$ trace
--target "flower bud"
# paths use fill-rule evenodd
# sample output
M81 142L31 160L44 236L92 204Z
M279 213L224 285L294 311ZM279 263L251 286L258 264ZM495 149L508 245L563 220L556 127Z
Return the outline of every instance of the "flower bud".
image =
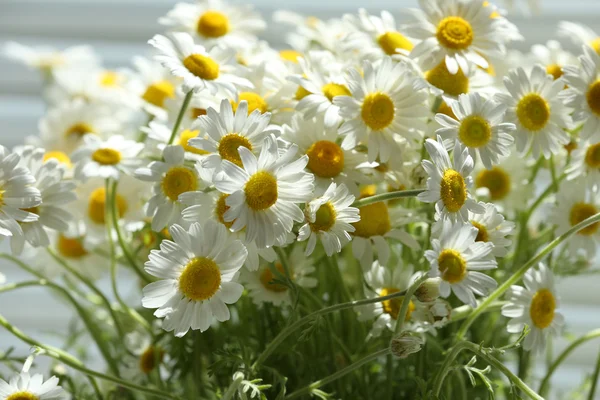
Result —
M425 303L435 301L439 296L439 287L441 280L440 278L429 278L419 286L415 293L415 297L420 301Z
M411 354L419 352L424 342L422 338L409 332L405 331L391 340L390 345L391 351L394 356L402 359L407 358Z

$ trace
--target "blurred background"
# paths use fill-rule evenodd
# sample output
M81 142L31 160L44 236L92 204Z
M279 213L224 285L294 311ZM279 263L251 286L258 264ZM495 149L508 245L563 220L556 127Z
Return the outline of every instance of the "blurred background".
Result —
M15 41L30 46L40 45L61 48L84 43L92 45L109 68L128 65L132 56L150 54L150 49L146 42L154 34L162 30L156 21L175 4L175 0L0 0L0 47L7 41ZM38 120L45 111L40 95L41 80L37 73L0 57L0 144L9 147L22 143L24 137L36 133ZM518 0L508 1L496 0L497 4L504 7L512 5L508 19L517 24L526 41L518 44L514 47L525 52L535 43L542 43L555 38L556 24L562 20L580 22L600 33L600 0ZM0 313L21 329L39 340L61 346L60 332L65 332L72 317L68 309L46 291L35 288L0 295ZM558 288L562 299L562 309L567 321L567 335L578 336L600 326L600 274L562 280ZM246 0L259 10L268 22L274 10L282 8L321 18L340 17L343 13L354 12L361 6L373 13L386 8L403 22L401 10L406 7L417 7L417 0L289 0L285 1L265 0ZM558 391L555 398L565 399L558 393L576 387L587 374L591 374L600 346L599 342L591 342L575 351L554 377ZM287 47L284 42L281 28L270 23L262 38L279 48ZM0 351L15 346L19 354L26 354L29 348L0 329ZM13 282L31 278L0 259L0 270ZM557 352L565 347L565 339L554 341ZM132 283L124 278L122 294ZM0 251L8 251L6 243L0 243ZM541 359L537 372L542 372L544 368Z

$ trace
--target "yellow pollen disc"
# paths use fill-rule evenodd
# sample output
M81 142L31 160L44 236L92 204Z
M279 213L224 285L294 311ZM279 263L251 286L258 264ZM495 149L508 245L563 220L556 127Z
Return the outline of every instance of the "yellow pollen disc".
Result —
M207 80L214 80L218 78L220 70L219 64L209 57L199 54L193 54L186 57L183 61L183 65L194 75L202 79Z
M12 394L7 397L6 396L6 400L39 400L40 398L36 395L30 392L26 391L20 391Z
M549 289L541 289L536 292L532 299L530 306L530 316L534 325L540 329L544 329L550 326L554 318L556 303L555 297Z
M383 236L391 230L391 224L387 205L383 202L379 202L368 205L359 208L359 212L361 220L352 224L355 229L354 235L360 237L369 238L375 236Z
M467 273L466 262L460 253L451 249L445 249L440 254L438 258L438 264L442 279L450 283L457 283L462 281L466 277Z
M469 93L469 79L460 68L455 75L450 74L447 68L445 61L444 61L437 66L429 71L426 72L425 77L429 83L439 89L444 91L446 94L457 97L461 94Z
M170 82L166 80L162 80L153 83L149 86L147 88L142 97L144 100L153 105L159 107L164 107L164 103L167 98L175 98L175 89L174 85Z
M118 86L118 82L119 76L116 72L112 71L106 71L101 74L100 79L100 85L106 87L114 87Z
M60 234L58 238L57 247L58 253L62 256L66 258L73 259L78 259L83 257L87 255L88 253L83 246L80 239L76 238L68 238Z
M464 204L467 198L467 190L465 182L461 174L453 169L447 169L444 173L440 185L440 192L441 198L446 208L451 212L458 212Z
M600 168L600 143L596 143L596 144L589 146L589 147L586 152L585 158L585 162L588 167L593 168Z
M456 50L463 50L469 47L473 41L473 31L470 23L461 17L451 16L443 19L438 25L436 35L439 43L444 47Z
M299 101L301 100L312 93L307 90L302 86L298 86L298 88L295 94L295 99Z
M162 191L170 200L175 201L177 200L180 194L196 190L198 185L197 177L193 170L182 166L172 167L165 175L161 183Z
M179 289L186 298L193 301L200 301L210 299L218 290L221 283L221 273L219 268L213 260L203 257L198 257L189 261L185 267L179 279Z
M516 114L521 124L527 129L531 131L538 131L544 128L550 119L550 107L546 100L536 93L531 93L524 96L518 103L516 107Z
M438 110L437 111L437 112L448 116L456 120L458 119L452 110L450 106L448 106L446 102L442 101Z
M322 140L312 144L306 152L309 158L307 166L315 175L324 178L330 178L338 176L343 171L344 165L344 153L340 146L335 143L330 141Z
M553 76L554 80L559 79L563 74L563 72L561 66L557 64L551 64L546 67L546 72L549 74Z
M226 205L226 200L229 195L227 194L221 194L218 200L217 201L214 212L219 222L220 222L224 225L229 229L233 225L234 221L228 222L224 220L224 215L225 213L230 207Z
M278 198L278 187L276 178L271 173L264 171L259 171L250 177L244 188L247 206L254 211L261 211L267 209L275 204Z
M243 92L239 94L239 101L236 103L232 101L232 107L234 112L236 112L240 102L245 100L248 104L248 114L252 113L255 110L259 110L263 114L267 112L268 106L264 98L257 94L252 92Z
M280 57L284 60L289 61L294 63L298 63L298 58L303 56L302 55L302 54L294 50L288 49L286 50L281 50L279 53Z
M329 202L328 202L320 206L316 213L315 220L313 223L309 223L310 227L313 232L325 231L329 231L334 225L336 220L336 212L334 206Z
M489 240L489 235L488 231L486 227L480 223L475 221L471 221L471 223L474 227L478 229L478 233L476 239L476 241L481 242L488 242Z
M378 44L387 55L393 55L398 53L397 50L398 49L406 50L410 52L414 47L412 43L404 36L400 32L390 31L379 36L377 39Z
M105 188L101 187L96 189L90 194L88 202L88 217L94 222L98 224L105 224L105 211L106 193ZM117 193L116 198L116 203L118 214L120 218L125 214L128 208L127 200Z
M590 45L596 52L596 53L600 55L600 37L598 37L591 41Z
M64 135L68 137L73 136L81 137L89 133L94 133L94 131L93 127L88 124L84 123L76 123L67 129Z
M361 109L361 116L364 123L373 130L378 131L385 129L393 122L395 115L395 106L391 98L387 94L381 93L373 93L365 96Z
M100 148L92 153L91 159L101 165L114 165L118 164L121 160L121 154L120 152L110 148Z
M569 221L572 227L573 226L598 213L598 210L595 205L588 203L579 202L579 203L574 204L570 211L569 217ZM597 222L583 229L578 232L579 235L588 236L595 234L599 230L600 226L600 222Z
M184 130L180 135L179 139L178 144L183 147L185 151L191 153L200 155L204 155L210 153L204 150L199 149L189 145L188 142L190 139L195 138L199 135L199 130Z
M341 96L350 96L351 94L347 87L343 85L334 83L328 83L322 87L322 91L325 96L331 103L334 97Z
M476 176L475 185L478 189L484 187L488 189L490 193L491 200L502 200L510 193L512 185L510 175L503 169L496 166L489 170L483 170Z
M51 159L55 159L55 160L69 168L73 167L72 166L71 160L67 154L61 151L49 151L44 154L43 161L46 161Z
M462 143L471 148L478 148L487 145L491 138L492 132L491 126L487 120L477 115L471 115L462 120L460 124L458 135Z
M593 113L600 116L600 79L591 84L586 95L587 102L589 106Z
M206 11L199 19L197 25L197 31L200 35L211 38L217 38L223 36L228 33L229 29L229 22L227 16L217 11Z
M288 290L288 287L279 283L272 282L275 278L275 277L272 271L269 267L265 267L263 271L260 276L260 280L263 285L267 290L278 293L284 292ZM275 269L281 273L281 274L285 275L285 271L281 263L275 263Z
M202 108L191 108L190 111L192 119L196 119L200 116L207 115L207 110Z
M223 160L227 160L241 167L242 167L242 163L241 158L239 154L238 148L241 146L246 148L252 152L253 146L247 138L236 133L231 133L221 138L219 142L218 149L219 154Z
M139 361L139 367L142 372L146 374L150 373L155 369L156 365L161 363L164 357L164 350L160 349L153 346L149 346L141 355Z
M359 198L361 199L375 195L377 191L377 189L376 185L372 184L371 185L361 186L360 189L360 196Z
M383 310L385 313L389 314L392 319L396 320L398 319L401 307L404 301L404 296L400 296L382 302ZM400 290L396 288L383 288L379 294L380 297L386 296L395 293L399 292ZM405 321L409 320L415 308L413 301L411 300L408 307L406 316Z

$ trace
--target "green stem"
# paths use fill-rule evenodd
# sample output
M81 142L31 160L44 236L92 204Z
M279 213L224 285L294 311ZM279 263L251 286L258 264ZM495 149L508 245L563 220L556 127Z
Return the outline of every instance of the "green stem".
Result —
M288 400L312 393L313 390L332 382L365 365L375 360L380 357L388 355L390 352L390 348L385 348L367 356L344 368L324 378L294 392L285 397L285 400Z
M228 388L221 399L222 400L233 400L236 393L244 378L244 375L240 373L236 373L238 374L234 374L234 380L230 386Z
M567 358L569 354L579 346L584 343L588 341L596 338L600 338L600 329L596 329L585 334L574 341L566 348L562 352L551 365L548 370L540 385L539 391L540 395L545 396L548 390L549 386L550 379L555 371L563 361Z
M395 333L397 334L401 332L406 319L408 308L410 304L412 297L417 289L420 287L423 282L428 279L428 274L425 273L410 286L406 292L406 294L403 299L402 304L398 316L398 318L395 329Z
M555 191L555 184L557 185L563 180L566 178L566 174L563 173L563 174L556 178L556 182L552 182L536 200L527 211L527 215L530 216L545 199L548 196Z
M167 144L170 145L172 144L178 131L182 121L184 115L188 107L193 95L193 91L189 91L186 95L183 102L172 131L171 135Z
M594 400L595 398L595 394L597 386L600 373L600 350L599 352L595 367L592 377L592 385L588 396L588 400Z
M600 221L600 212L586 219L573 227L566 232L555 239L551 242L537 255L531 259L518 270L508 279L486 298L472 314L468 317L459 330L456 336L457 340L462 339L471 325L480 314L496 300L501 296L513 285L518 282L527 271L532 267L536 265L541 261L560 244L581 230L595 223Z
M353 203L351 207L362 207L371 204L400 198L413 197L417 196L425 190L423 189L414 189L410 190L406 190L390 192L372 196L361 199Z

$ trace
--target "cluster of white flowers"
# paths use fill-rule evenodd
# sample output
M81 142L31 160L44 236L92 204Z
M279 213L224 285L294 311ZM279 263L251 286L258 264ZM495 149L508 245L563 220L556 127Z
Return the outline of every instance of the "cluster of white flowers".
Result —
M0 236L10 238L11 248L51 278L59 272L61 258L92 280L102 275L115 246L119 264L133 268L144 261L149 280L140 303L162 319L162 328L179 336L231 319L230 306L247 294L256 304L292 305L294 286L310 290L319 285L316 269L346 267L352 258L362 268L365 297L374 298L406 290L424 274L437 279L440 298L410 300L404 330L432 333L449 321L455 299L476 309L478 296L486 296L515 270L530 237L550 228L550 240L600 211L600 37L586 27L564 22L558 33L578 41L579 54L568 53L557 41L535 46L527 56L506 49L510 42L523 39L499 8L483 0L421 0L419 10L408 10L406 24L399 24L388 11L375 16L365 11L326 21L282 11L274 13L274 23L289 24L288 49L277 51L256 36L268 25L252 8L231 5L219 0L201 0L192 4L180 3L159 21L167 30L148 41L155 53L152 58L134 57L131 68L107 69L87 46L57 52L36 52L16 44L6 46L5 53L45 73L48 110L39 123L39 133L12 152L0 145ZM518 334L526 323L534 332L524 341L525 350L544 349L546 335L559 332L562 325L551 267L534 265L524 278L525 288L513 286L502 314L512 319L507 331ZM594 223L574 234L555 254L563 262L594 257L600 240L600 224ZM373 322L371 337L386 329L395 330L403 300L399 297L357 309L359 320ZM23 377L0 388L1 395L39 387L37 378ZM542 202L548 217L528 226L528 218ZM509 220L519 221L520 241L511 239L518 227ZM544 197L532 195L549 185ZM353 254L338 261L341 251Z

